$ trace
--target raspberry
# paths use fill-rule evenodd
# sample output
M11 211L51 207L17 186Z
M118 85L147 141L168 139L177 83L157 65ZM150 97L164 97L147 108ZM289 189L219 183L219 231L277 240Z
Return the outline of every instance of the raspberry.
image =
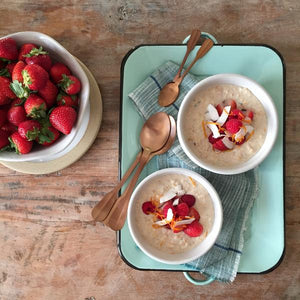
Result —
M233 134L237 133L240 129L241 125L242 127L242 122L240 120L236 119L231 119L227 121L225 125L226 129L232 134Z
M200 216L197 210L193 207L191 207L189 211L189 214L188 214L190 217L194 217L196 221L199 221L200 220Z
M222 138L217 138L217 139L213 137L213 134L211 133L208 138L209 142L212 144L213 144L220 139Z
M142 209L144 213L148 215L149 214L154 212L155 210L155 205L150 201L146 201L148 202L144 202L142 205Z
M178 216L187 216L189 212L189 208L188 204L187 204L183 202L179 204L176 207L176 212Z
M180 197L181 202L187 203L186 204L190 207L191 207L195 204L195 200L196 200L194 196L189 194L185 194Z
M203 231L203 227L199 222L195 220L190 224L188 224L186 229L184 229L184 233L185 233L191 237L197 237L201 235Z
M246 116L250 118L252 120L253 120L254 114L252 111L247 111L246 114Z
M237 109L236 109L232 110L232 111L230 115L231 116L238 119L239 120L243 120L245 117L241 110Z
M224 144L221 139L219 140L213 144L213 147L218 150L221 151L225 151L229 149L224 145Z

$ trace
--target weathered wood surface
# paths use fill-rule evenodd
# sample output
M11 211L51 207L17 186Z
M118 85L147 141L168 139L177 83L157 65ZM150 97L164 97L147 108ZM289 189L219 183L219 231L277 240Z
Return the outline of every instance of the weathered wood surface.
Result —
M268 1L259 0L167 1L160 0L146 1L137 0L49 1L2 0L0 6L0 35L26 30L40 31L52 36L88 66L97 79L103 96L104 108L102 127L94 144L82 159L62 171L50 175L32 176L15 172L0 165L0 299L83 299L91 297L97 299L170 299L174 297L179 299L224 299L300 299L300 201L299 119L300 109L300 4L298 0ZM266 43L278 49L284 57L287 71L286 116L286 254L281 265L271 273L263 275L239 275L232 285L217 283L203 287L196 287L187 282L181 273L163 272L143 272L130 269L119 257L115 242L115 234L100 224L91 223L90 210L99 198L111 189L118 180L118 149L120 65L123 57L131 47L143 43L178 43L195 27L214 34L219 41L226 43Z

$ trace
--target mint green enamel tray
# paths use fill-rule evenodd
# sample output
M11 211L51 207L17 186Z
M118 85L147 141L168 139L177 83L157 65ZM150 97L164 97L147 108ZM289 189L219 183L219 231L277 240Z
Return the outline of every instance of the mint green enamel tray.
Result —
M240 273L263 273L272 270L280 263L283 256L285 245L284 210L284 129L285 117L284 112L285 90L285 70L283 61L279 53L274 49L266 45L225 45L219 44L214 46L206 56L196 63L190 72L202 79L208 76L221 73L238 73L254 79L266 89L272 97L276 105L279 117L279 129L277 141L272 151L265 161L259 166L260 184L260 194L253 208L250 224L245 233L245 244L238 271ZM140 130L144 122L137 112L127 95L134 89L159 66L169 60L180 64L186 49L186 45L141 45L131 50L125 57L122 64L121 93L120 144L120 174L123 175L134 159L139 150L138 138ZM121 256L127 264L135 268L143 270L194 271L196 270L186 265L170 265L157 262L146 256L134 243L126 223L122 230L118 232L117 237L119 251ZM154 158L141 174L140 180L157 169ZM185 65L188 66L200 46L196 46Z

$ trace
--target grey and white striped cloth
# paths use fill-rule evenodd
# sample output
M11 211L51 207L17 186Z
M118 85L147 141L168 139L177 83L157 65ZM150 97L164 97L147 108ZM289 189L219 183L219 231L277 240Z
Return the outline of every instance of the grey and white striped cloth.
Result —
M197 172L206 178L215 188L219 194L223 205L223 225L219 236L213 247L202 257L188 264L189 267L222 282L231 282L235 279L238 269L240 258L243 252L245 230L249 221L249 215L254 202L258 194L258 178L256 169L237 175L219 175L200 168L191 161L184 153L177 139L175 143L167 153L158 157L157 161L158 169L173 167L183 167ZM170 61L168 61L157 69L134 90L129 94L129 98L134 102L139 113L146 119L158 111L163 111L173 116L176 120L179 107L186 93L200 80L208 76L208 75L197 77L187 74L180 86L180 94L176 102L167 108L163 108L159 106L157 100L160 89L174 77L178 70L178 65Z

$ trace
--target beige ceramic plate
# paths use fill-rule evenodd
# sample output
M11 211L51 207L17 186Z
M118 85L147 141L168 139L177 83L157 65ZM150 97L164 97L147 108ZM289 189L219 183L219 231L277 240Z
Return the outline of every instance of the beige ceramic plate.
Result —
M33 174L47 174L55 172L63 169L67 167L78 160L90 147L93 143L99 131L102 119L102 99L100 91L97 83L95 79L91 73L85 65L79 61L80 64L84 70L89 80L90 84L90 96L89 100L90 104L90 116L88 126L86 131L83 137L79 143L69 152L60 158L45 162L6 162L0 161L1 164L9 168L22 173Z

